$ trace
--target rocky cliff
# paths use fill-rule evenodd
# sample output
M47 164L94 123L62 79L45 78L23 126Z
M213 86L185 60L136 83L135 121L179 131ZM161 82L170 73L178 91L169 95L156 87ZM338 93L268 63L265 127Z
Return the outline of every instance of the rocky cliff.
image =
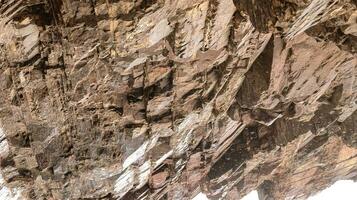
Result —
M340 179L357 179L357 56L357 0L0 0L0 199L164 199L175 200L190 199L202 190L211 199L238 199L251 190L257 189L261 200L276 199L304 199Z

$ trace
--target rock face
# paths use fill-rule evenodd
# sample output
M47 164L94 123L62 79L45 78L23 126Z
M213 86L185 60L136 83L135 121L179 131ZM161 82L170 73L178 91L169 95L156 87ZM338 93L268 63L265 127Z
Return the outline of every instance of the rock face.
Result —
M237 199L256 188L261 199L303 199L340 179L357 179L357 55L357 0L115 0L0 0L0 199L178 199L190 199L202 190L212 199Z

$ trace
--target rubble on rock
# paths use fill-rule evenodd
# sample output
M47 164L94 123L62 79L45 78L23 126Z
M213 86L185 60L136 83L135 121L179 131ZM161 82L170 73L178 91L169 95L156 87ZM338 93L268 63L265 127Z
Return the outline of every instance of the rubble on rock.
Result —
M356 126L357 94L357 0L136 0L72 0L0 0L0 199L190 199L202 191L211 199L238 199L256 188L261 199L304 199L340 179L357 179L357 130Z

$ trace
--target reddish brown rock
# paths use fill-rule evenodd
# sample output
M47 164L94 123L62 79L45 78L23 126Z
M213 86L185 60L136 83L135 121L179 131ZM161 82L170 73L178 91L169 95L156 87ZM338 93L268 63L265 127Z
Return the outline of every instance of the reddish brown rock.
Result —
M357 132L356 127L357 69L356 46L356 1L352 0L152 0L94 0L90 1L68 0L0 0L0 197L12 199L190 199L202 190L210 199L237 199L252 190L258 190L259 196L266 199L304 199L340 179L356 179Z
M152 175L151 179L150 184L153 189L157 189L163 186L164 184L165 186L165 183L169 175L168 172L164 171L165 172L161 172L154 175Z

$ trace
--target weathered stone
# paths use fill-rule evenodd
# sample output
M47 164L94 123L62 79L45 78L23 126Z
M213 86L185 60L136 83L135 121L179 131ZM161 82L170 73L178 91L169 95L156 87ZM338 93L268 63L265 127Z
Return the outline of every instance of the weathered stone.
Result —
M213 199L237 199L255 189L263 199L304 199L339 179L356 179L357 131L355 126L357 105L356 0L179 0L95 0L89 1L71 0L0 0L0 196L10 199L190 199L201 190Z

